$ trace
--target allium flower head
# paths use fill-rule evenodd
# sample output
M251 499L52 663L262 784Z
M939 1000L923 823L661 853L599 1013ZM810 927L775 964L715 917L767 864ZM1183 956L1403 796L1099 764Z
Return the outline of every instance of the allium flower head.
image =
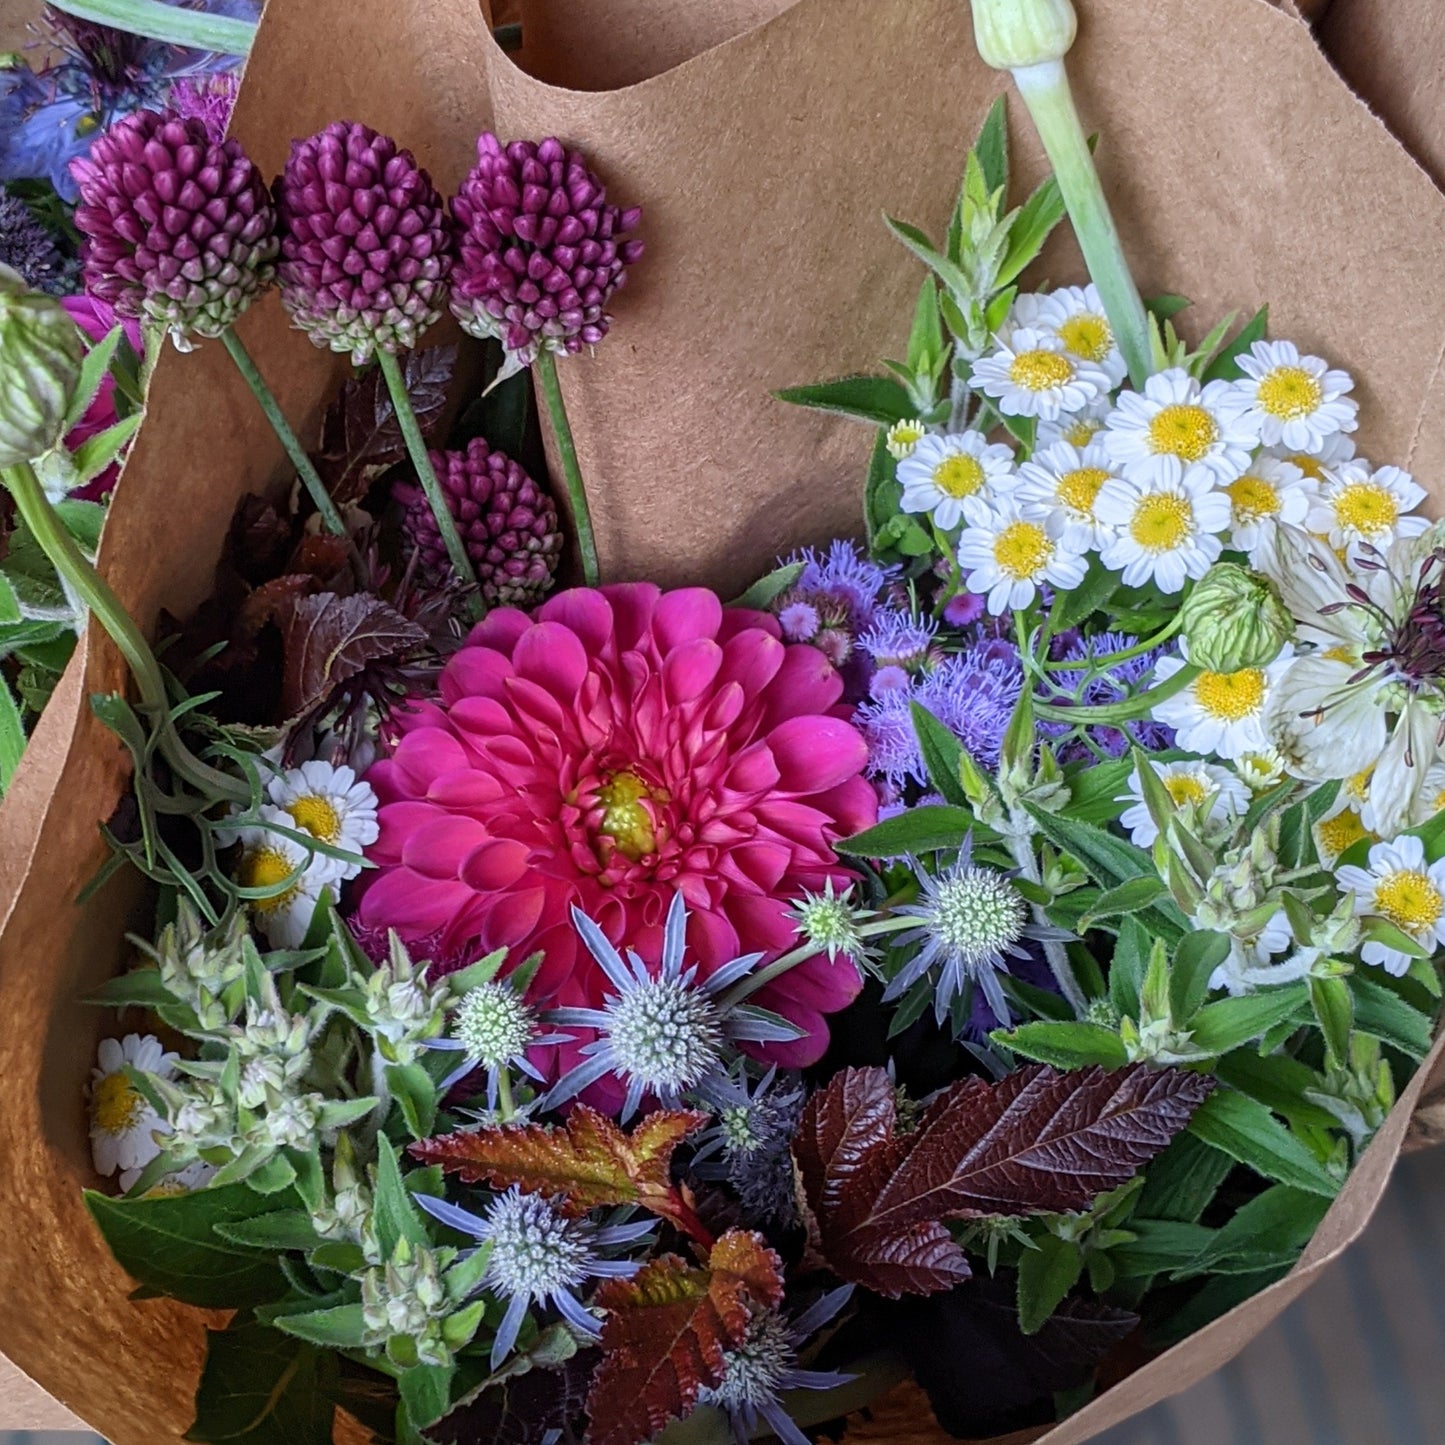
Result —
M397 715L398 739L391 755L367 774L381 801L381 836L368 854L379 867L364 883L357 920L363 935L381 941L392 927L451 969L500 947L545 956L528 993L529 1002L600 1009L610 986L607 974L581 944L570 911L579 906L609 940L658 959L668 909L679 892L688 904L687 947L701 980L745 953L782 954L795 940L786 899L849 879L831 844L876 821L876 795L861 774L867 749L840 705L842 680L815 648L783 644L775 618L723 606L711 592L636 584L562 592L530 616L498 608L476 627L442 673L438 697ZM860 986L854 966L820 957L794 968L759 992L755 1001L798 1025L805 1037L766 1051L786 1064L815 1061L827 1044L823 1015L851 1001Z
M608 202L605 188L579 151L568 151L559 140L502 142L489 132L478 139L478 160L452 203L458 231L458 260L451 309L469 334L500 339L513 369L530 364L542 350L570 355L599 343L609 329L608 303L644 250L633 234L641 218L640 208L622 209Z
M215 337L227 329L271 281L276 253L275 213L260 173L235 141L212 141L200 120L184 120L171 113L139 111L121 120L94 143L89 157L71 164L81 195L74 221L86 239L83 252L86 289L114 306L118 315L151 319L165 327L180 347L193 335Z
M379 349L391 352L415 348L421 334L443 314L452 262L449 231L442 201L425 170L391 139L357 122L335 122L313 136L294 142L284 172L275 185L281 232L281 260L278 269L282 301L295 323L317 346L349 354L359 366Z

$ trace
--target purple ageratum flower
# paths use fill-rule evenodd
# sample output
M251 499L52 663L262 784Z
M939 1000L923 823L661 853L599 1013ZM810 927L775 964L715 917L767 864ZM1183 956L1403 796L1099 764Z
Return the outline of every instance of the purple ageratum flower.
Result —
M910 707L915 694L911 687L885 690L857 708L852 721L863 736L868 749L867 775L875 781L884 781L895 789L901 789L910 783L925 784L926 770Z
M961 628L972 626L985 617L987 601L986 595L963 591L958 593L945 604L942 619L952 627Z
M1104 705L1127 699L1149 685L1156 662L1167 651L1161 647L1110 666L1109 656L1134 648L1138 640L1126 634L1107 632L1085 639L1077 639L1063 650L1057 661L1077 661L1088 666L1075 670L1064 670L1051 674L1060 694L1051 700L1065 706L1076 699L1086 705ZM1175 746L1175 733L1171 728L1147 718L1129 721L1121 727L1096 726L1088 728L1088 738L1109 757L1122 757L1135 743L1149 751L1161 751ZM1085 760L1094 755L1084 743L1067 745L1062 755L1064 761ZM1066 723L1041 724L1041 730L1052 737L1063 737L1070 729Z
M608 202L604 185L579 152L567 150L557 138L505 144L488 131L477 139L478 160L451 204L457 227L458 260L451 302L453 313L470 335L500 339L506 352L508 373L531 364L542 350L569 355L600 343L610 327L607 303L627 279L627 268L641 257L644 244L633 236L642 215L639 208L622 209Z
M917 617L905 610L886 607L878 609L871 624L859 639L859 645L869 654L876 668L908 668L917 666L927 659L936 637L938 627L930 619Z
M1025 680L1016 647L1006 639L984 639L968 651L946 659L923 679L915 694L917 700L954 733L972 758L983 767L997 766L1003 739Z
M225 331L271 281L277 247L274 210L260 173L235 142L212 142L200 121L152 111L139 111L121 120L93 144L90 157L71 163L81 196L74 221L85 238L83 256L86 291L114 306L117 315L161 322L181 347L191 335L214 337Z
M280 296L294 323L319 347L350 354L355 365L362 365L379 349L392 353L414 348L423 332L443 313L453 264L450 231L441 198L411 152L359 122L335 122L316 134L293 143L289 160L274 189L281 226Z

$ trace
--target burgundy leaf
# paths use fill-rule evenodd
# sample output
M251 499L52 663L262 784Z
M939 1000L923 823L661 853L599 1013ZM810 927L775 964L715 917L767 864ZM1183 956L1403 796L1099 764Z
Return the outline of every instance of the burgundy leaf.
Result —
M483 1440L490 1445L539 1445L560 1431L564 1438L580 1436L590 1382L601 1354L596 1348L579 1351L556 1369L535 1367L462 1398L442 1420L426 1430L426 1438L438 1445L472 1445Z

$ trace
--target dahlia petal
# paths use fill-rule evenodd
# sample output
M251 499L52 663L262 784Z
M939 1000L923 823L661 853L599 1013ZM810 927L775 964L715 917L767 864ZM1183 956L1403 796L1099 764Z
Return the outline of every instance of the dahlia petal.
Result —
M774 727L767 738L768 747L779 769L781 787L786 791L803 794L817 793L838 785L857 775L867 763L867 745L857 729L839 719L815 716L794 716Z
M444 702L450 705L467 696L505 697L505 682L513 675L513 665L506 655L489 647L467 647L456 653L443 670L439 682L439 689Z
M731 920L722 912L706 911L690 902L691 911L688 918L687 940L693 957L698 961L700 975L705 978L711 975L716 969L738 957L741 953L754 950L745 948Z
M427 729L408 733L397 746L392 758L395 777L402 779L418 794L424 795L431 782L439 776L467 766L467 759L461 744L448 732L437 729Z
M422 876L405 867L399 867L376 878L365 891L360 904L360 917L365 924L382 929L394 929L406 939L416 939L441 930L470 897L470 890L456 881L447 882Z
M588 671L588 654L574 631L559 623L539 621L518 639L513 649L512 662L517 674L546 688L559 698L569 700L574 697Z
M656 657L657 648L652 629L652 621L662 595L661 589L650 583L623 583L601 588L612 608L618 649L622 653L642 649L651 657Z
M526 612L514 607L504 607L491 610L484 619L473 627L466 640L467 647L486 647L494 649L509 656L516 642L534 623Z
M481 892L492 892L511 888L524 876L530 855L529 850L522 844L513 840L490 839L472 850L463 860L458 875L465 884Z
M598 658L612 654L615 629L613 611L608 599L608 589L598 590L575 588L560 593L547 600L537 611L537 620L545 622L554 622L565 626L576 634L588 656Z
M485 826L470 817L443 814L413 831L403 847L402 864L423 876L442 879L457 879L463 862L470 853L489 840Z
M652 621L652 629L664 654L697 639L714 639L720 626L723 608L719 597L710 590L702 588L680 588L662 595L657 604Z
M768 745L760 742L754 744L735 757L723 779L722 786L730 792L748 796L764 793L778 786L782 773Z
M794 850L780 843L756 839L731 849L719 860L719 871L746 888L770 895L780 884L794 860Z
M826 1013L837 1012L851 1003L861 989L861 974L857 966L843 954L830 961L825 954L820 954L782 975L760 991L756 1001L790 1018L795 1016L799 1005L820 1010ZM770 1003L764 1000L762 995L771 995Z
M675 647L663 661L663 687L668 701L674 708L693 701L710 688L720 670L723 659L722 649L710 637L697 637Z
M765 727L800 713L825 713L837 703L842 696L843 682L840 674L821 651L809 645L795 645L787 648L783 662L765 696Z
M719 683L736 683L748 699L759 696L781 669L787 649L779 639L757 630L752 629L739 633L724 643L724 662L719 674Z
M419 829L446 815L430 802L415 800L404 800L383 804L378 811L378 838L365 852L372 861L383 865L401 863L403 847L410 837Z

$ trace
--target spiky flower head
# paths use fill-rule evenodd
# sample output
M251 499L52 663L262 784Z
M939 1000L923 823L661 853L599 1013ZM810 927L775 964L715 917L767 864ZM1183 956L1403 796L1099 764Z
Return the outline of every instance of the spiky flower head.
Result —
M515 990L505 983L487 982L467 991L457 1006L451 1025L451 1035L481 1067L489 1069L501 1067L524 1050L537 1032L535 1015Z
M66 418L79 380L83 351L81 334L56 299L31 289L23 277L8 267L0 264L0 467L33 461L58 446L66 429Z
M849 884L839 893L835 893L832 879L827 879L822 893L806 893L791 905L797 920L797 932L807 943L827 953L830 962L840 954L859 961L867 950L858 931L861 914L855 910L850 897L853 885Z
M463 451L431 452L432 464L467 553L476 570L482 598L487 605L528 605L539 601L550 588L563 545L556 506L549 494L516 462L478 436ZM394 485L393 495L403 508L403 526L410 544L419 549L421 569L431 578L445 578L452 570L436 519L422 487L408 481Z
M415 347L422 333L442 315L453 262L444 205L429 176L409 151L361 123L338 121L306 139L296 141L275 190L281 233L281 260L278 269L282 300L293 321L319 347L350 354L355 364L364 364L378 349L393 353Z
M121 120L95 142L89 157L71 163L81 199L74 220L85 238L84 272L87 291L114 305L117 315L156 321L183 350L192 336L215 337L223 333L271 282L277 248L275 212L261 174L235 141L213 141L200 119L183 119L171 112L139 111Z
M458 260L451 307L465 330L477 337L495 337L503 343L511 370L531 364L542 350L571 355L602 341L612 321L605 308L643 252L643 243L632 235L641 219L640 208L622 209L607 202L605 187L579 151L569 151L557 140L502 142L489 131L478 138L478 160L452 203L458 230Z

